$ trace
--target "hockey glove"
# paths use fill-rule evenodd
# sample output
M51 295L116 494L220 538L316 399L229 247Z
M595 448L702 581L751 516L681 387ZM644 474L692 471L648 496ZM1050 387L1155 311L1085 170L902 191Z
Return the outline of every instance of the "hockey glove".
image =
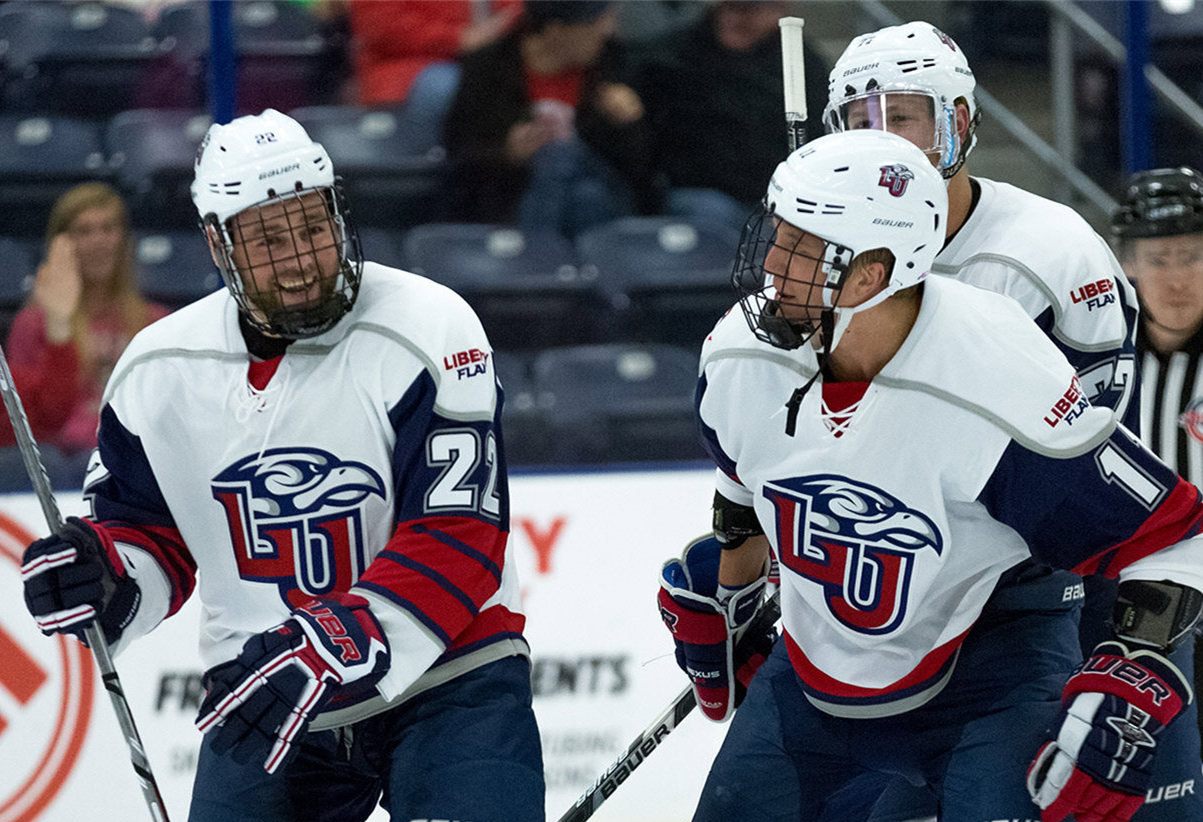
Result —
M292 618L247 640L237 658L206 671L203 681L207 692L196 721L198 729L211 735L211 747L216 754L228 754L242 765L260 757L267 772L272 774L294 757L293 741L305 733L312 716L319 712L333 695L333 687L345 687L354 682L357 689L372 688L389 668L390 652L382 630L362 597L346 594L315 599L294 610Z
M1102 642L1068 681L1063 692L1063 706L1057 739L1044 743L1026 774L1029 793L1042 809L1042 822L1061 822L1071 813L1078 822L1127 822L1145 800L1159 734L1192 700L1191 687L1181 672L1165 656L1150 650L1130 651L1121 641Z
M680 558L665 562L661 574L661 589L658 596L661 615L675 642L677 663L690 678L698 704L709 719L718 722L727 720L743 698L747 685L772 648L776 632L771 629L751 640L753 649L746 659L734 659L734 646L740 630L754 617L766 586L763 578L730 592L719 592L717 580L721 546L712 536L690 543Z
M31 543L25 551L21 571L27 608L44 634L70 633L83 641L84 631L97 620L109 645L116 642L137 613L141 600L141 592L136 581L128 574L125 564L112 539L104 528L77 517L70 517L63 525L61 532Z

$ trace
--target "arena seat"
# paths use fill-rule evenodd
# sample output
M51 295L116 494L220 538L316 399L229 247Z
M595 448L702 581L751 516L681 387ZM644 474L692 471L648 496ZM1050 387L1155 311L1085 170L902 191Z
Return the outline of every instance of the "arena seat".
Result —
M703 221L671 217L633 217L618 219L587 231L576 239L576 248L583 270L596 274L598 286L612 294L617 304L624 306L626 336L641 341L669 343L696 350L720 317L737 301L729 280L739 237L738 231Z
M149 68L165 51L135 8L96 2L9 2L0 7L0 50L4 64L3 102L6 112L51 113L99 119L135 105Z
M335 166L336 171L344 180L350 206L358 224L391 228L408 227L438 219L442 205L447 165L444 152L431 135L405 118L404 111L373 110L354 106L315 106L291 110L288 114L305 127L311 138L325 147Z
M360 240L364 260L395 268L404 269L408 266L404 253L404 232L390 229L359 225L357 219L357 211L352 204L349 208L352 220L355 224Z
M135 254L139 281L145 296L174 310L221 288L223 284L219 272L212 259L206 241L198 228L187 230L155 232L139 231L136 237Z
M415 227L407 233L405 243L406 260L411 270L454 288L475 308L494 347L513 350L523 350L596 341L608 324L608 303L577 267L571 243L555 234L528 235L513 228L489 224L461 223L434 223Z
M13 319L24 303L28 296L35 270L35 264L27 242L10 238L0 237L0 258L6 262L0 269L0 341L6 340Z
M134 224L148 228L179 229L196 227L197 215L191 199L190 188L197 149L212 120L207 113L197 110L174 110L140 109L121 112L109 121L104 132L104 139L116 182L126 197Z
M697 382L698 357L687 350L663 344L599 344L545 350L534 357L532 369L535 395L545 417L546 436L554 449L552 460L559 464L700 460L705 458L694 424L693 399Z
M493 350L494 368L504 393L502 421L503 439L507 463L511 468L518 467L538 466L547 462L551 454L550 441L546 434L542 411L539 405L530 371L532 356L528 353Z
M59 196L74 185L95 180L108 180L111 176L103 149L100 126L86 120L56 116L34 116L6 113L0 115L0 235L36 236L43 233L51 206Z

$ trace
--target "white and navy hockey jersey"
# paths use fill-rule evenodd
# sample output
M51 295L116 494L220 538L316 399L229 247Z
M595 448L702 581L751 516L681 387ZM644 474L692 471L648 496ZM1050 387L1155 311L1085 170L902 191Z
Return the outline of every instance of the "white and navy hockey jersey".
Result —
M137 573L145 598L129 637L145 631L179 607L192 588L192 567L197 568L203 610L200 649L206 667L234 658L247 638L285 620L293 607L311 596L352 589L368 599L389 640L393 665L377 688L386 701L408 696L505 655L527 654L517 580L507 547L509 512L507 478L498 429L501 407L490 346L475 314L460 297L441 285L410 273L366 263L358 302L331 331L291 344L263 391L248 383L248 357L234 302L223 289L149 326L133 340L114 370L103 401L97 461L86 480L95 519L111 528ZM379 711L382 699L366 704L331 711L314 721L315 730Z
M1061 350L1078 372L1085 394L1093 404L1112 407L1128 429L1139 432L1139 386L1135 376L1136 295L1107 244L1073 209L1005 183L974 177L981 194L969 218L937 257L932 272L1013 297Z
M1073 368L1012 299L948 279L936 276L927 280L917 321L899 351L869 384L856 406L832 412L833 386L817 381L800 401L793 437L786 433L787 401L816 371L810 346L786 352L755 339L738 310L721 320L703 347L697 408L707 448L718 466L717 490L727 498L753 508L780 562L784 641L807 694L818 707L841 716L884 716L908 710L931 699L951 675L958 649L1006 572L1028 559L1084 574L1175 580L1196 587L1203 585L1203 537L1194 538L1203 518L1199 492L1160 463L1107 410L1088 403Z

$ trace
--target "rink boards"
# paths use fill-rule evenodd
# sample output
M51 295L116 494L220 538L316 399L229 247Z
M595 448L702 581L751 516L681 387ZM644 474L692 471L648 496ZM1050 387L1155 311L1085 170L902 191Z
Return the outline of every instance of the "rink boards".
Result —
M708 530L713 474L700 467L685 470L519 475L511 478L511 542L521 575L528 636L534 656L533 680L548 782L547 817L554 822L685 685L655 603L659 566L692 538ZM79 819L149 819L114 715L86 650L72 640L43 638L23 607L17 561L26 540L46 530L33 495L0 495L0 764L0 822L72 822ZM171 819L185 820L199 735L192 726L200 696L200 664L196 653L199 604L194 597L182 611L117 658L117 666ZM689 717L610 797L592 819L628 822L671 822L688 819L725 726L714 726L699 715ZM65 516L84 509L77 491L58 495Z

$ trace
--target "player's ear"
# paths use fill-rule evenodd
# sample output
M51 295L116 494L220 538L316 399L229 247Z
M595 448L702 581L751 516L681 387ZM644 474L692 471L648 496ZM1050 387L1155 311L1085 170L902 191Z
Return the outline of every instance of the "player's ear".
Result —
M222 264L222 255L219 250L223 247L217 231L216 227L210 224L205 224L205 234L211 256L215 265L221 268Z
M963 98L958 98L955 104L956 122L956 129L962 144L969 139L969 134L971 119L968 105Z
M877 293L886 287L889 279L889 273L884 263L875 261L873 262L861 262L854 268L852 275L857 288L866 298Z

